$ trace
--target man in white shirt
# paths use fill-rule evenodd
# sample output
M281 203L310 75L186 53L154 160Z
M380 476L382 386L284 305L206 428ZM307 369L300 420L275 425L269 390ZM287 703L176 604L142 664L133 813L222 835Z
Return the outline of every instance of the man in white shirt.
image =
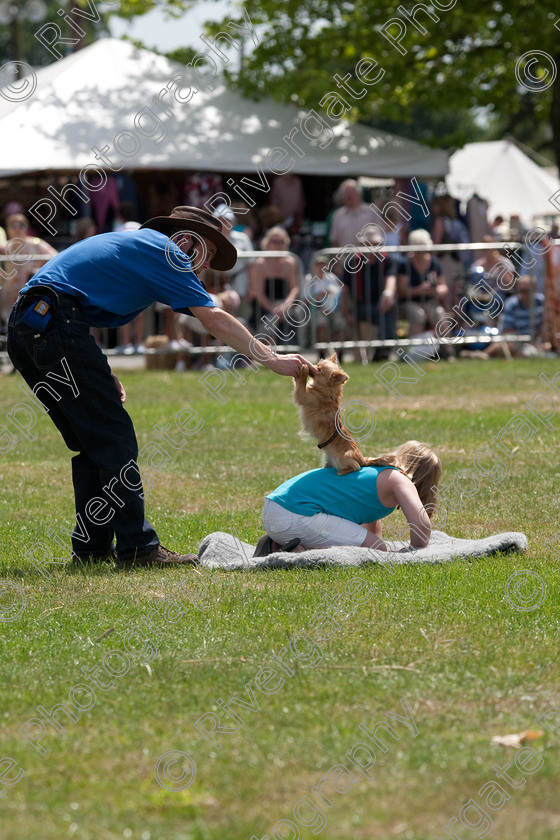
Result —
M363 229L365 225L378 222L378 217L371 206L362 201L361 191L356 180L348 179L340 186L343 203L333 214L330 236L331 245L335 247L358 244L357 236Z

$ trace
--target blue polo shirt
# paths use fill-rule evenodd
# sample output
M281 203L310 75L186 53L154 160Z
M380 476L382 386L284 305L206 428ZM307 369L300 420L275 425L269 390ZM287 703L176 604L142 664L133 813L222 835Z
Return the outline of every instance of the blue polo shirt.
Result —
M86 322L96 327L117 327L129 322L154 302L166 304L176 311L190 314L189 308L201 306L214 307L214 302L190 267L189 259L166 234L149 229L101 234L81 241L61 252L43 265L21 291L26 291L38 284L44 284L63 294L77 298Z
M529 334L535 337L540 332L542 325L544 315L545 297L542 293L536 292L533 297L533 313L531 316L531 310L521 300L518 295L514 295L506 300L504 306L501 318L501 331L505 333L512 331L518 334Z
M293 513L305 516L313 516L318 513L333 515L359 524L372 522L389 515L395 508L387 508L380 502L377 492L377 477L383 470L396 468L385 466L381 467L365 467L340 477L334 468L320 468L306 472L288 480L266 497Z

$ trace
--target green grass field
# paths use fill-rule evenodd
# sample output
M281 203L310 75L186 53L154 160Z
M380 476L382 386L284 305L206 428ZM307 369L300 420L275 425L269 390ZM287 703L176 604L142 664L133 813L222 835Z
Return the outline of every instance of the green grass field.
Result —
M558 778L560 773L559 620L560 544L558 434L560 419L541 373L551 379L560 369L560 360L437 363L424 366L419 381L401 384L402 397L391 396L374 376L379 367L347 365L346 401L375 412L376 429L361 448L372 455L410 438L425 440L443 461L441 526L455 537L479 537L507 530L523 531L529 538L528 552L429 567L334 569L196 574L179 570L122 571L110 565L80 567L39 561L67 556L73 511L68 451L49 420L22 390L18 376L2 376L0 619L2 676L0 798L2 840L117 840L249 840L253 838L355 840L493 837L497 840L556 840L560 833ZM165 546L192 551L211 530L232 531L251 543L259 537L263 495L289 476L319 464L316 447L300 439L290 381L262 371L246 373L245 384L227 374L218 402L194 373L123 372L128 408L152 470L146 509ZM492 736L540 729L544 735L520 748L492 745ZM524 569L527 581L515 589L511 575ZM157 434L167 424L175 447ZM549 732L538 719L555 706L547 718ZM26 436L11 421L30 426Z

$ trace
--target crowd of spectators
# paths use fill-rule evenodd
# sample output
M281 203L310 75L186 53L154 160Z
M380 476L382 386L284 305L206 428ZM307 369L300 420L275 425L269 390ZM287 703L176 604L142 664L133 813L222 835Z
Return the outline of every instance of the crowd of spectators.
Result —
M453 311L458 319L457 330L488 335L503 332L531 337L532 342L512 340L476 350L491 355L502 352L516 355L536 352L545 314L542 270L529 274L520 270L497 243L504 240L521 242L523 231L518 219L513 216L508 229L500 216L490 223L487 203L476 194L463 207L449 195L429 195L424 185L397 182L393 191L367 201L357 180L343 180L326 211L322 237L306 238L306 196L300 177L291 173L274 179L266 205L251 207L236 200L214 208L214 215L222 221L222 230L242 255L233 269L226 273L207 271L202 279L218 306L239 317L255 334L264 335L279 345L317 345L321 356L332 346L341 354L344 341L354 345L355 360L395 358L395 339L425 337ZM21 287L43 262L58 251L34 233L22 206L13 201L4 208L0 238L1 273L0 314L4 326ZM95 339L124 353L143 353L146 336L154 331L167 336L181 370L193 356L199 366L216 364L211 338L202 333L193 319L159 306L151 320L142 315L111 337L98 332ZM81 208L72 227L73 242L109 230L132 230L139 227L142 214L137 210L129 176L123 180L124 192L110 175L107 189L92 191L92 204ZM185 203L203 206L213 191L222 187L220 177L201 174L187 177L184 188ZM285 319L291 306L299 300L305 300L313 317L295 330ZM457 345L456 352L470 353Z

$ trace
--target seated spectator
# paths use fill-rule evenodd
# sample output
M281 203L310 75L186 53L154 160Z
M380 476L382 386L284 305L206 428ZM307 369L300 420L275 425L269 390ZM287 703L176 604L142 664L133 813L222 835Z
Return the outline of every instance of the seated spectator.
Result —
M284 326L286 311L299 294L299 278L297 262L292 255L281 255L273 257L261 257L249 266L249 285L246 299L251 306L249 325L254 333L265 333L273 337L277 343L289 343L295 339L287 337L294 330L290 325ZM290 246L290 237L282 227L272 227L263 239L261 245L263 251L288 251Z
M445 315L449 292L440 261L427 250L433 244L429 233L421 228L410 233L408 244L414 246L422 246L424 250L410 252L404 264L400 265L397 279L398 297L404 316L410 323L409 335L412 337L425 331L428 326L433 328Z
M483 251L480 257L472 264L471 268L482 267L484 272L484 278L488 285L502 297L504 297L503 291L513 287L515 280L515 268L513 262L500 252L498 248L489 249ZM490 235L485 235L481 241L489 244L495 242L494 237ZM498 277L500 279L499 288L497 282Z
M543 325L545 297L542 293L536 291L536 277L524 275L516 282L516 293L506 300L498 324L500 334L531 335L532 342L507 342L507 346L512 356L518 357L538 355L539 350L541 329ZM503 351L502 343L495 343L487 350L487 355L492 356L500 355Z
M312 266L311 274L307 275L305 286L307 300L310 305L315 326L315 339L317 343L344 342L346 319L342 311L341 300L343 288L340 281L336 275L327 269L329 258L324 255L317 257ZM319 358L325 358L325 349L320 349ZM342 357L339 349L339 359Z
M57 255L57 251L38 237L31 236L28 222L25 216L20 212L6 215L5 223L7 239L6 245L0 247L0 253L14 257L11 261L2 263L0 274L2 285L0 292L0 313L6 324L11 310L17 299L20 291L27 282L47 260L33 258L42 256L50 258Z
M493 248L481 252L481 256L473 263L468 272L465 293L470 302L467 308L467 313L472 320L487 326L494 326L502 307L502 303L515 281L515 268L511 260L500 253L499 249ZM486 235L482 240L489 244L495 242L491 235ZM492 303L492 299L496 299L496 303Z
M356 272L344 271L343 281L346 286L343 307L349 321L357 327L356 339L360 341L370 341L374 339L394 339L396 335L395 312L397 275L396 262L387 255L382 261L379 254L370 252L363 254L361 265ZM377 225L370 225L365 227L357 240L366 247L371 248L382 243L382 235ZM370 353L357 349L355 353L355 361L366 361L368 356L378 359L388 357L390 351L378 348L377 352Z
M216 307L224 310L233 315L237 314L240 303L239 294L231 287L227 273L209 269L204 271L202 277L205 287L211 296ZM204 348L208 347L215 343L215 339L209 335L197 318L185 314L175 313L179 346L185 347L196 346ZM207 369L214 368L216 360L215 354L203 353L192 367ZM186 357L183 353L177 356L176 370L181 371L186 369ZM230 354L226 352L226 359Z

